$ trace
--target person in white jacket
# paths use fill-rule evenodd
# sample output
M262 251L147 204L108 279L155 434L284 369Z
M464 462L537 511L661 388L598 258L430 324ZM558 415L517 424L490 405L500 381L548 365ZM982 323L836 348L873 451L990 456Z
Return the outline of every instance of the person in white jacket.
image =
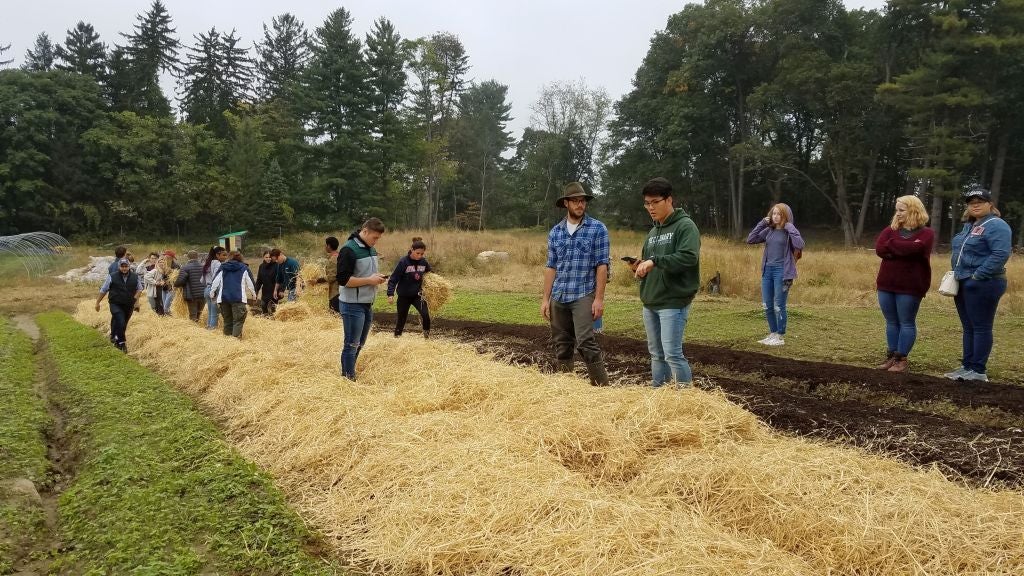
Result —
M221 265L211 285L211 296L216 299L220 313L223 318L223 334L240 337L247 313L247 300L250 294L255 298L255 289L250 272L240 252L235 251L231 253L230 259Z

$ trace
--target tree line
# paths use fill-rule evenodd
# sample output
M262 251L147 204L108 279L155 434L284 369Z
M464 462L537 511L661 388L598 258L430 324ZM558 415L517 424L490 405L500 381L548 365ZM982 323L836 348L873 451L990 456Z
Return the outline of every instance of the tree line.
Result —
M918 193L931 210L932 226L947 238L960 216L958 193L968 182L986 185L1010 222L1024 229L1024 196L1014 184L1021 182L1022 122L1016 104L1024 91L1024 0L890 0L884 11L846 10L840 0L713 0L687 5L655 33L629 93L613 104L605 91L576 81L545 84L531 110L530 125L518 140L510 135L507 86L496 80L471 81L469 56L457 35L445 32L405 39L387 18L379 18L363 38L354 33L351 14L340 7L312 30L289 13L274 17L250 46L233 31L210 29L181 44L166 6L155 0L115 45L104 44L91 25L80 21L59 44L40 33L18 69L0 70L0 234L43 229L68 234L106 235L111 233L192 234L247 228L264 237L295 229L330 230L351 226L369 215L386 215L391 226L486 228L549 225L558 215L551 204L565 182L580 181L599 194L592 211L616 226L641 227L650 224L637 197L643 182L657 174L671 179L683 204L703 230L739 236L777 200L790 203L803 225L835 228L849 245L862 241L889 220L896 196ZM161 87L162 74L176 79L175 107ZM10 45L0 40L0 67L12 62Z

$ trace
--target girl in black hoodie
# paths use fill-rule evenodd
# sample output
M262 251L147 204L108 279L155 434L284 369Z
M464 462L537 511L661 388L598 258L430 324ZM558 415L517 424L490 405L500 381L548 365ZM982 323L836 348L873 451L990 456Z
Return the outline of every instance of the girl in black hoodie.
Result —
M425 257L426 246L421 237L413 237L409 253L399 261L389 279L387 289L388 303L394 303L396 290L398 295L395 337L401 336L407 320L410 305L420 313L424 338L428 338L430 329L431 321L427 304L422 297L422 282L424 275L430 272L431 268Z
M263 254L263 258L258 270L255 286L256 293L259 293L261 301L261 310L264 315L273 315L276 304L274 289L278 268L278 264L271 258L269 250L265 250Z

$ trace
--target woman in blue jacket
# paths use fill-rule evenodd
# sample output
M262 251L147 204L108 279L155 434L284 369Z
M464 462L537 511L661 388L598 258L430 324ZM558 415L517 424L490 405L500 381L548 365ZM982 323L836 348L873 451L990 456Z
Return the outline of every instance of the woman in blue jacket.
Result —
M786 305L791 286L797 275L796 261L800 256L805 244L800 233L793 223L793 212L787 204L779 203L772 207L767 216L759 221L748 235L747 244L765 243L765 248L762 260L762 298L765 309L770 334L758 342L765 345L774 346L783 346L787 323Z
M987 381L986 366L993 344L993 325L998 303L1007 288L1005 265L1011 252L1011 230L991 201L991 192L980 186L972 186L965 192L963 199L966 205L963 230L953 238L951 257L952 268L959 283L959 290L954 299L963 330L963 355L961 367L945 375L949 379Z
M426 245L420 237L413 237L409 253L399 261L389 279L387 289L388 303L394 303L396 291L398 297L395 336L401 337L407 320L410 306L416 309L421 317L423 336L429 338L431 320L426 301L422 297L422 286L423 278L427 273L431 272L431 268L425 257Z

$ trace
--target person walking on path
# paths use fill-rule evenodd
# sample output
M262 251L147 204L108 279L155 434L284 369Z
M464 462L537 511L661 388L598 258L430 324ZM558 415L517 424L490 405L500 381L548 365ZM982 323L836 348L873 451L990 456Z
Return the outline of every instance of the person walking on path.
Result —
M139 311L139 299L144 290L142 282L137 273L132 270L130 261L124 257L117 261L118 269L109 275L101 287L95 306L96 311L100 312L100 303L107 297L111 315L110 330L110 340L121 352L127 352L126 339L126 328L134 311Z
M180 269L174 286L183 288L183 296L187 304L190 320L198 323L200 319L200 314L205 301L204 291L205 287L202 276L203 265L199 260L198 253L194 250L189 250L186 255L188 261Z
M213 281L217 274L222 263L227 260L228 254L225 248L218 246L212 246L203 265L202 273L202 277L204 284L204 297L206 302L208 315L206 328L209 330L215 330L218 325L218 304L215 298L211 297L211 289Z
M250 272L240 252L234 250L228 260L222 264L211 286L211 294L216 298L223 321L223 335L240 338L247 314L247 301L249 293L255 295L255 290Z
M784 338L787 326L787 302L791 287L797 275L796 262L805 246L802 236L794 224L792 210L787 204L779 203L773 206L766 217L758 221L747 237L747 244L765 243L765 247L762 259L762 279L761 284L762 298L770 334L758 343L771 346L780 346L785 344Z
M893 372L906 372L910 366L908 358L917 336L916 318L922 301L929 289L931 281L930 256L934 240L934 232L925 226L929 220L929 215L920 199L912 195L897 198L893 217L890 225L882 230L876 240L875 252L881 260L876 282L879 305L886 322L887 359L877 368Z
M274 248L271 252L271 258L278 263L277 274L274 292L278 300L285 298L285 292L287 292L287 302L295 302L297 298L296 287L297 283L301 281L299 274L300 268L300 264L295 258L289 257L278 248Z
M980 186L972 186L965 192L963 199L966 205L963 229L953 239L951 250L951 263L959 288L954 300L963 331L962 342L962 363L959 368L945 375L949 379L987 381L987 364L993 345L993 325L999 301L1007 289L1006 265L1011 252L1011 230L992 203L990 191Z
M684 333L692 301L700 287L699 266L700 238L696 225L683 209L674 207L673 190L669 180L659 177L646 183L642 191L644 206L654 223L643 246L641 261L635 263L634 276L641 279L640 295L643 306L643 318L651 361L653 386L658 387L671 380L688 387L692 381L692 371L683 353Z
M422 287L423 279L427 273L431 272L431 267L425 256L426 246L421 237L413 237L409 252L398 263L392 273L387 285L387 295L389 304L395 303L395 296L397 292L397 315L394 334L396 338L402 335L408 316L410 306L416 309L420 314L423 334L424 338L429 338L431 320L427 304L422 295Z
M389 276L379 273L379 257L374 247L385 231L384 223L376 217L367 220L358 231L351 234L341 249L337 260L336 279L341 288L339 296L343 330L343 345L340 356L341 375L352 380L356 379L356 363L359 354L366 342L372 322L373 313L372 308L379 285L387 282Z
M572 372L576 350L585 361L591 385L608 386L609 381L602 353L594 332L594 320L601 317L604 311L604 297L609 271L610 247L608 230L604 224L586 214L587 205L593 198L579 182L572 182L564 188L562 196L556 200L555 206L566 211L566 216L549 231L541 313L550 324L557 371Z
M170 315L170 309L164 307L164 295L165 289L170 289L170 280L169 282L170 269L165 256L159 256L153 269L146 273L144 280L144 284L148 299L151 306L158 315Z
M263 251L263 258L258 270L254 286L257 294L261 301L261 310L264 315L271 315L273 314L276 301L274 289L276 283L278 263L273 260L270 250Z
M336 279L335 275L330 272L337 270L337 261L340 242L336 237L330 236L325 239L325 251L328 255L328 261L326 266L328 287L328 306L331 311L340 316L339 286Z

